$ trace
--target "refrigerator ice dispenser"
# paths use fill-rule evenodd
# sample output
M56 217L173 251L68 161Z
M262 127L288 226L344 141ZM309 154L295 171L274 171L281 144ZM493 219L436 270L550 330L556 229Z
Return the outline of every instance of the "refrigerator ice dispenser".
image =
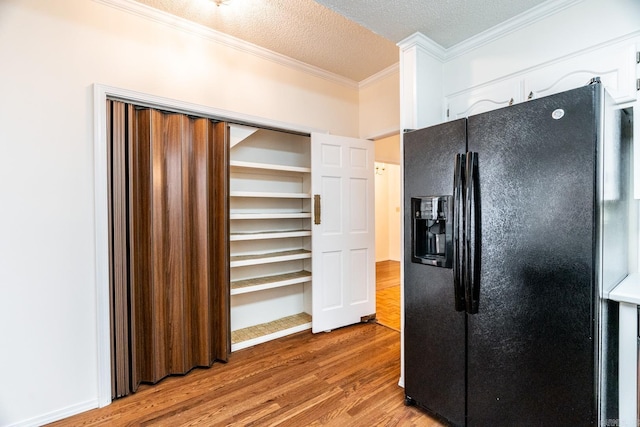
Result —
M452 268L452 224L453 220L452 209L452 196L439 196L417 197L411 199L413 216L412 225L412 262L448 268Z

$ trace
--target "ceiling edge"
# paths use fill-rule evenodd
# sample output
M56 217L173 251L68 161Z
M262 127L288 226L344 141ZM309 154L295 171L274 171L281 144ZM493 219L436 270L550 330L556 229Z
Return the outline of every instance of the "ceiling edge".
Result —
M351 89L358 89L358 82L289 57L234 37L188 20L131 0L93 0L94 2L103 4L144 18L149 20L193 34L244 52L324 79Z
M401 50L405 50L414 46L418 46L429 54L442 62L446 62L500 38L508 34L516 31L554 14L584 1L585 0L550 0L480 33L447 49L443 47L428 37L421 33L417 32L397 43Z
M388 76L399 72L399 62L397 62L367 78L359 82L358 86L360 90L361 89L366 87L374 83L378 80L388 77Z

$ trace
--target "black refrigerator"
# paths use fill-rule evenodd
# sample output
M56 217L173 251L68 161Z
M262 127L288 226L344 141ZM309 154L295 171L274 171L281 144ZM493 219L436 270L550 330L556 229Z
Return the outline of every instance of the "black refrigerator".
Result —
M404 382L407 405L414 403L449 424L463 426L569 426L598 425L601 421L617 417L617 309L605 296L627 273L630 141L632 113L616 109L597 78L584 87L418 130L406 131L403 137L404 226Z

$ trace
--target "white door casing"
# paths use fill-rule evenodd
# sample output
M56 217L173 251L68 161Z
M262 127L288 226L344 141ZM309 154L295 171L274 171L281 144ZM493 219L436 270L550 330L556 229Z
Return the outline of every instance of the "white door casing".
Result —
M374 212L374 141L314 133L311 138L312 182L312 195L320 195L320 224L314 219L312 239L312 267L313 275L312 296L313 314L312 329L314 333L325 331L360 322L363 317L375 314L375 235ZM318 207L314 200L314 210Z

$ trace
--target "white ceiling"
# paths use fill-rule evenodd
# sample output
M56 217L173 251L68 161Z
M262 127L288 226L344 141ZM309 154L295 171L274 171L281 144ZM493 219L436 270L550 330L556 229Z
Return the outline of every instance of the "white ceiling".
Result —
M448 48L520 14L544 2L545 0L406 0L390 2L386 0L316 0L316 2L322 4L355 22L396 43L419 31L444 48Z
M210 0L136 0L140 3L189 20L356 82L361 81L397 63L399 58L397 43L416 32L421 32L443 48L447 49L545 2L545 0L284 0L231 0L228 5L217 6ZM547 0L556 3L560 0Z

